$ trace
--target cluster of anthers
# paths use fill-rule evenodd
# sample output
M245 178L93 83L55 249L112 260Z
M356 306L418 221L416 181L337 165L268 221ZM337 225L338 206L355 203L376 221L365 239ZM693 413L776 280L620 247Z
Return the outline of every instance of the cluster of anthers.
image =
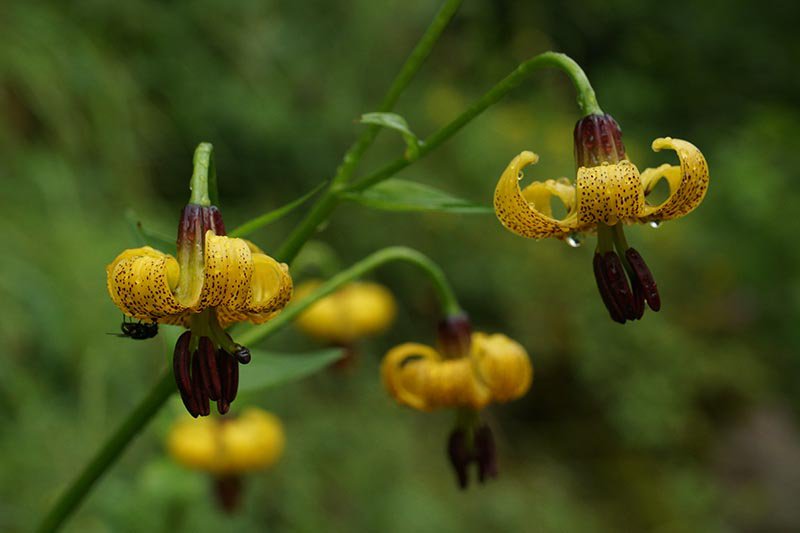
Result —
M701 152L689 142L668 137L656 139L652 144L653 150L672 149L678 154L680 166L666 164L639 172L636 166L627 159L620 128L612 117L606 114L591 114L578 121L574 131L575 157L578 168L574 185L567 179L536 181L521 190L519 183L524 168L538 161L538 155L526 150L513 159L500 178L495 191L494 203L497 216L504 226L518 235L538 239L550 237L575 242L581 233L596 233L598 238L593 267L600 295L613 320L622 323L643 317L645 301L654 312L660 310L661 300L653 275L639 252L627 244L623 229L624 224L647 223L658 225L663 221L682 217L696 208L705 197L709 180L708 165ZM668 198L654 205L647 199L661 180L666 180L669 188ZM557 220L553 215L551 199L558 199L566 209L566 216Z
M456 408L460 414L459 420L448 441L448 453L462 489L468 485L468 466L473 463L477 464L479 482L497 475L495 447L491 429L479 420L478 411L493 402L502 403L520 398L530 389L533 376L533 368L527 352L520 344L501 334L472 333L470 323L463 314L446 318L439 324L438 349L423 344L407 343L395 347L386 354L381 365L382 380L387 391L398 403L422 411L430 411L441 408Z

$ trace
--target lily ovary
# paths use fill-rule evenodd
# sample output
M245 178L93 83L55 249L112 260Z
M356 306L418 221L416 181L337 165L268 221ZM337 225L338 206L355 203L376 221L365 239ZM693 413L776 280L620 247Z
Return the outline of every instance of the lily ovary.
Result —
M577 122L574 133L577 176L574 185L567 179L535 181L523 189L519 185L524 169L540 159L534 152L524 151L514 158L500 177L494 194L494 204L497 217L506 228L519 235L535 239L550 238L573 240L578 233L598 234L598 242L594 262L594 271L601 296L612 318L621 323L642 317L645 301L656 312L660 307L660 298L655 280L640 254L626 243L623 226L638 223L659 224L663 221L679 218L694 210L704 199L709 183L708 165L702 153L688 141L666 137L657 139L652 144L653 150L674 149L679 159L679 165L666 164L639 172L638 168L628 160L619 127L610 115L589 115ZM661 180L666 180L669 190L668 198L657 204L649 202L648 197ZM554 218L551 203L553 199L560 200L567 212L562 218Z

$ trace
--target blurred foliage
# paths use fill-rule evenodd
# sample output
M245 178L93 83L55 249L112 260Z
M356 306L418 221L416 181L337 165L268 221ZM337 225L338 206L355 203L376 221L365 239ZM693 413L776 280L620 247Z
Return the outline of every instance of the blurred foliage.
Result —
M320 236L346 265L386 244L408 244L443 264L479 329L506 332L529 348L538 373L527 398L488 414L500 438L500 480L459 493L443 455L451 414L420 415L391 405L376 380L379 356L396 341L431 341L436 317L433 295L418 273L400 265L375 275L398 294L402 315L393 333L360 348L360 364L349 372L325 373L295 385L243 398L281 415L287 429L287 455L273 471L250 479L243 512L232 519L215 510L206 479L167 462L162 438L179 405L170 405L99 484L66 531L152 531L787 531L800 529L800 432L798 426L800 251L792 245L800 204L792 155L798 144L797 3L679 1L666 7L630 0L466 2L397 109L420 138L450 120L521 60L549 48L569 53L587 69L603 106L623 125L630 156L643 167L665 159L648 151L651 139L666 134L689 139L705 151L713 176L706 202L686 220L629 231L629 239L648 259L662 289L664 309L624 328L609 321L591 276L591 243L575 251L558 242L529 242L504 231L491 215L377 212L354 204L343 205ZM230 228L300 196L331 176L343 153L433 14L434 3L392 0L188 2L10 1L0 6L0 203L6 225L0 236L0 298L2 302L0 377L0 531L27 531L165 366L169 333L146 343L112 337L122 318L106 296L103 266L123 248L137 243L123 213L130 208L158 233L171 234L187 191L193 147L203 139L216 145L223 211ZM547 177L573 174L571 130L577 115L572 88L559 73L543 73L474 122L441 149L399 175L486 205L502 168L521 149L534 149L543 157L531 174ZM266 250L277 245L302 215L303 208L253 235ZM402 153L404 145L397 134L383 133L363 171ZM295 331L287 331L265 347L274 350L312 349Z

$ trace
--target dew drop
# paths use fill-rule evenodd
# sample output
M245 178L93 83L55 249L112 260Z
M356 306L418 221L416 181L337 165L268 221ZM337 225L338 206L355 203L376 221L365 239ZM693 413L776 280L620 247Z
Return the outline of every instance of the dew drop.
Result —
M566 238L566 242L569 246L573 248L579 248L582 244L581 236L577 233L572 233Z
M661 223L661 221L653 221L649 222L649 224L650 227L656 229L660 227Z
M523 179L524 175L522 171L519 171L517 177L518 181Z

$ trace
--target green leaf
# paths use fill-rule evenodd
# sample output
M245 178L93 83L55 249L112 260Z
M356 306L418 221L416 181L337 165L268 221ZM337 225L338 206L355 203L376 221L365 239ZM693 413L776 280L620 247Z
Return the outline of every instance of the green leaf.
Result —
M308 353L296 354L277 353L251 349L252 359L250 363L240 368L239 391L252 391L285 384L300 380L321 370L338 360L344 355L344 350L339 348L333 348Z
M411 131L405 119L401 116L395 113L377 112L368 113L361 115L360 123L375 125L397 131L402 135L407 147L405 157L410 160L418 158L420 141L416 135Z
M492 207L476 204L460 198L452 196L448 193L424 184L398 179L389 179L361 192L344 193L342 197L372 208L390 211L432 211L468 214L486 214L494 212Z
M168 236L159 232L144 227L136 212L130 209L125 212L125 217L139 245L148 245L160 249L165 249L170 250L175 248L176 244L176 238Z
M276 221L304 203L326 185L327 181L321 183L309 192L285 205L274 210L270 211L248 221L231 231L228 235L232 237L243 237L264 226Z

